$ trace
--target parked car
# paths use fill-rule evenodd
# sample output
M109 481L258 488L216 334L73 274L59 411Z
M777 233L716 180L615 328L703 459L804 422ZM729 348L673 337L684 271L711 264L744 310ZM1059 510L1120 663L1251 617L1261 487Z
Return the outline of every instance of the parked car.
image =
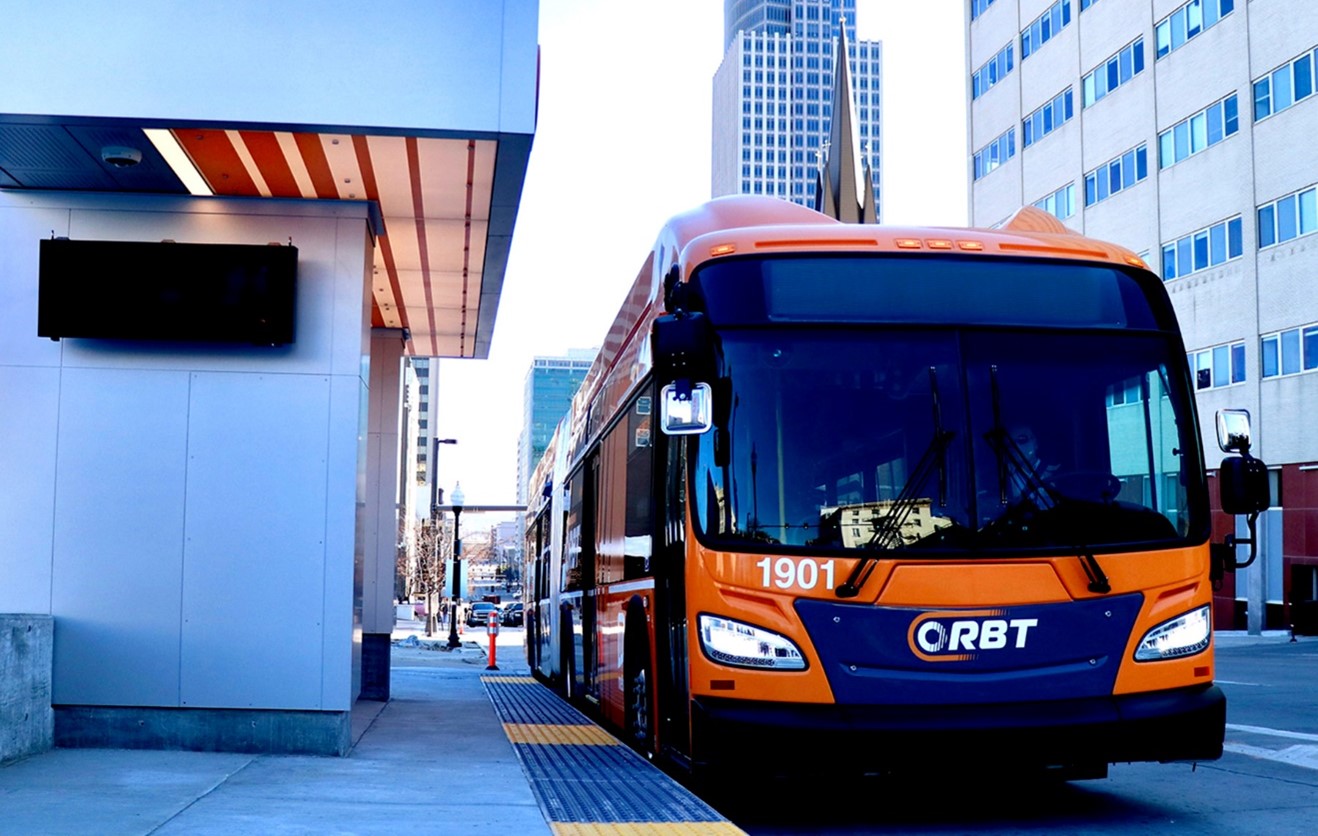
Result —
M521 602L512 602L505 607L502 611L501 622L503 626L522 626L524 617L524 604Z
M468 626L477 627L482 627L488 625L488 617L491 612L498 613L499 609L495 604L484 601L477 601L470 604L466 622Z

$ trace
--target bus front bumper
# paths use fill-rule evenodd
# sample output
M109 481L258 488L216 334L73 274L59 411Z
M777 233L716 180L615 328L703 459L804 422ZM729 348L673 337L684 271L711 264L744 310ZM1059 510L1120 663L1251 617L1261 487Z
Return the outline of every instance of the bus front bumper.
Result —
M813 771L828 763L827 770L894 773L953 764L1053 768L1140 761L1209 761L1222 756L1226 698L1216 685L1208 685L1159 692L1075 700L986 705L882 706L787 704L697 696L692 704L693 767L739 765L752 769L774 765L789 773L793 764Z

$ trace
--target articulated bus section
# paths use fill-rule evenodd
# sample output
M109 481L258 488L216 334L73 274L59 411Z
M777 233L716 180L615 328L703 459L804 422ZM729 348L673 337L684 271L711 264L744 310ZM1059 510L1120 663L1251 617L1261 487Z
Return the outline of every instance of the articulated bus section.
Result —
M532 477L526 548L528 660L535 674L646 754L705 777L730 764L746 770L898 772L931 762L987 763L1074 778L1102 776L1112 762L1214 759L1221 754L1226 700L1213 682L1211 591L1252 537L1210 544L1208 490L1194 390L1175 318L1161 282L1131 252L1076 235L1033 209L999 230L904 229L842 224L782 200L722 198L674 219L662 230L573 405ZM1217 417L1220 507L1252 525L1267 501L1266 468L1250 455L1248 414L1226 410Z

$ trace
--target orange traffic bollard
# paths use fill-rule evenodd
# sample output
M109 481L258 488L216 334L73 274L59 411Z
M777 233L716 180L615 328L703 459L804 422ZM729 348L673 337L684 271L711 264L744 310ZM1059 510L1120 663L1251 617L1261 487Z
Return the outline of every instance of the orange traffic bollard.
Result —
M496 642L499 629L498 612L490 612L488 616L487 629L487 635L489 639L489 652L488 657L489 661L486 670L498 670L496 663Z

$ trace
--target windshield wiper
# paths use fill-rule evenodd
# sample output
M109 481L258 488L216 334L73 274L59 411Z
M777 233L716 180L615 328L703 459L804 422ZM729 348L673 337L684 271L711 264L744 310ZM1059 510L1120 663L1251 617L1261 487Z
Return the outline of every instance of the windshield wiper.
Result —
M918 503L917 495L936 463L939 470L939 492L940 506L946 503L947 478L946 467L946 450L955 433L944 429L942 423L940 401L935 367L929 367L934 433L933 437L887 514L875 523L875 531L866 549L895 548L901 541L901 529ZM847 579L835 591L838 598L855 597L873 570L878 558L868 553L862 556Z
M997 375L998 367L993 363L990 367L990 380L993 422L993 426L986 436L997 457L1001 505L1007 505L1008 467L1014 468L1024 479L1023 499L1029 500L1040 510L1054 509L1069 499L1043 480L1036 469L1004 427L1001 420L1001 398ZM1090 548L1081 543L1074 543L1089 583L1089 591L1100 594L1111 593L1111 583Z

